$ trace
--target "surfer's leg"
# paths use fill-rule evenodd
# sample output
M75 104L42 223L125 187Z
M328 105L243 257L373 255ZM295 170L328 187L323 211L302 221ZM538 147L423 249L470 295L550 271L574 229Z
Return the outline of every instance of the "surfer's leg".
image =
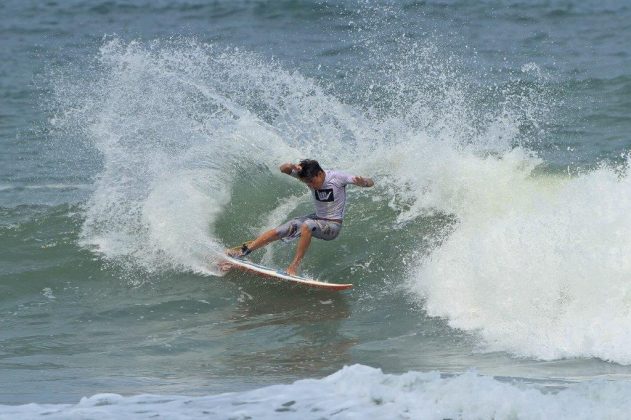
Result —
M280 239L280 237L275 229L270 229L262 234L253 241L247 245L248 249L251 251L258 249L265 246L274 241Z
M294 259L287 269L287 273L290 275L296 275L300 264L308 248L309 248L312 236L312 229L308 223L303 223L300 228L300 237Z
M230 256L237 258L244 257L248 255L253 251L257 249L265 246L271 242L280 239L275 229L272 229L265 232L255 239L251 241L246 242L242 245L226 250L226 253Z
M245 256L255 250L263 247L274 241L281 239L286 240L291 240L300 236L302 231L301 227L305 221L311 223L315 222L309 218L316 216L314 215L309 215L292 219L284 224L273 229L271 229L265 232L252 241L246 243L240 247L236 247L228 250L228 255L236 257ZM308 228L312 228L310 224Z
M281 239L290 239L300 235L300 225L310 216L303 216L291 220L280 226L265 232L252 241L247 242L242 246L233 248L228 251L228 254L235 257L246 256L251 252L255 250L263 247L274 241Z
M338 222L333 221L329 221L322 219L317 219L309 221L309 227L311 231L313 237L327 241L335 240L339 234L342 228L342 224Z

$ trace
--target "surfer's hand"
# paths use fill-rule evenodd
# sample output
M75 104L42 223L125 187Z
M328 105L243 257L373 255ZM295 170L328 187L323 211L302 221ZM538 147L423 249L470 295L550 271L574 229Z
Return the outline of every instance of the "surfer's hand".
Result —
M289 163L285 163L280 166L280 171L288 175L296 174L297 175L300 171L302 169L300 165L299 164Z
M365 187L372 187L374 184L373 180L369 178L365 178L360 176L355 176L353 179L353 183L358 186Z

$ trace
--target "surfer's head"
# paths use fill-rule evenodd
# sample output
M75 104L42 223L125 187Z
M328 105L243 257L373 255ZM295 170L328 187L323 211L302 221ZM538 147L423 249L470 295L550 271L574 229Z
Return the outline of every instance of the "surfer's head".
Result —
M324 183L325 175L324 171L316 160L306 159L300 162L301 169L298 173L298 176L301 181L305 183L309 186L313 188L318 188Z

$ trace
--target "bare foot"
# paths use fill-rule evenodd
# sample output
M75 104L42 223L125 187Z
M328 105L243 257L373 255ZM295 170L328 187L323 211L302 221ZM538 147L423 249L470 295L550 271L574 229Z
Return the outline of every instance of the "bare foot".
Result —
M288 275L295 276L297 275L297 266L293 264L291 264L287 269L286 271Z
M242 254L240 247L236 247L234 248L226 249L225 252L225 254L231 257L235 258L239 258Z
M248 241L243 244L232 248L229 248L224 251L226 255L227 255L234 258L240 258L244 257L243 252L244 246L247 247L254 241Z
M226 261L220 261L217 265L218 269L222 272L228 272L233 266L230 262Z

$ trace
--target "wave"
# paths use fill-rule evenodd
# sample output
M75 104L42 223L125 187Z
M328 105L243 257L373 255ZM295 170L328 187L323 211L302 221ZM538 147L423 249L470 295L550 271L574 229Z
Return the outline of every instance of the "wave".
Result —
M60 190L64 191L77 190L85 190L91 188L91 184L76 184L54 183L49 184L27 185L0 185L0 192L7 191L39 190Z
M378 369L360 365L343 368L327 378L301 380L289 385L276 385L251 391L208 396L136 395L99 394L81 399L77 404L32 404L17 406L0 406L0 416L6 416L59 418L104 416L113 417L148 418L165 415L170 418L216 417L271 419L284 415L309 419L329 418L335 416L347 418L390 418L394 417L434 419L457 418L512 418L535 419L548 418L571 419L615 418L624 417L631 408L628 395L631 390L631 381L590 381L550 390L544 386L522 383L516 380L500 380L470 372L461 375L444 376L437 372L410 372L400 375L384 374Z
M374 202L385 202L390 231L403 238L390 257L406 265L407 287L431 316L445 317L452 326L480 336L482 350L500 350L534 358L593 357L631 364L628 348L629 300L631 289L624 277L629 271L629 178L624 167L605 166L573 176L547 171L536 145L545 146L544 127L554 100L546 90L545 76L535 63L522 66L522 77L496 87L480 87L436 46L412 44L394 52L399 60L384 59L383 67L356 80L355 101L338 99L332 86L284 69L278 62L235 49L220 49L192 40L125 42L116 38L105 41L93 66L56 81L57 116L52 120L56 131L85 138L101 153L103 169L85 206L82 244L100 253L107 260L152 271L168 269L219 275L213 266L225 243L259 231L262 220L275 221L294 207L286 203L301 190L277 173L278 163L308 157L319 159L326 166L374 176L378 186L364 193ZM437 214L448 219L410 241L402 234ZM368 200L365 208L354 210L368 215L373 208ZM374 48L375 54L385 54L387 49Z
M83 228L84 244L95 248L108 258L125 260L148 270L175 269L218 274L212 267L223 246L212 232L217 219L231 199L230 193L235 182L249 182L248 177L266 176L283 161L324 154L333 161L351 160L346 148L361 143L352 131L361 128L353 125L352 111L334 98L327 97L316 84L247 53L217 51L211 46L190 41L144 44L137 42L126 43L112 39L102 46L98 62L78 84L76 78L68 85L61 80L56 87L58 105L62 111L52 120L56 130L82 136L95 145L102 156L104 168L95 184L95 191L86 205L86 221ZM332 142L328 139L341 137L348 141Z
M429 314L447 318L452 327L478 332L484 340L486 350L504 350L518 355L546 359L574 357L595 357L626 364L631 363L631 355L626 349L631 339L626 327L630 323L631 288L628 281L631 224L626 216L631 209L630 191L631 177L607 166L573 178L536 177L524 169L500 176L501 165L495 162L494 179L484 179L478 171L473 180L484 181L476 188L473 181L460 200L450 199L446 209L459 215L458 227L412 273L412 289L419 293ZM463 208L452 208L458 202L463 203Z

